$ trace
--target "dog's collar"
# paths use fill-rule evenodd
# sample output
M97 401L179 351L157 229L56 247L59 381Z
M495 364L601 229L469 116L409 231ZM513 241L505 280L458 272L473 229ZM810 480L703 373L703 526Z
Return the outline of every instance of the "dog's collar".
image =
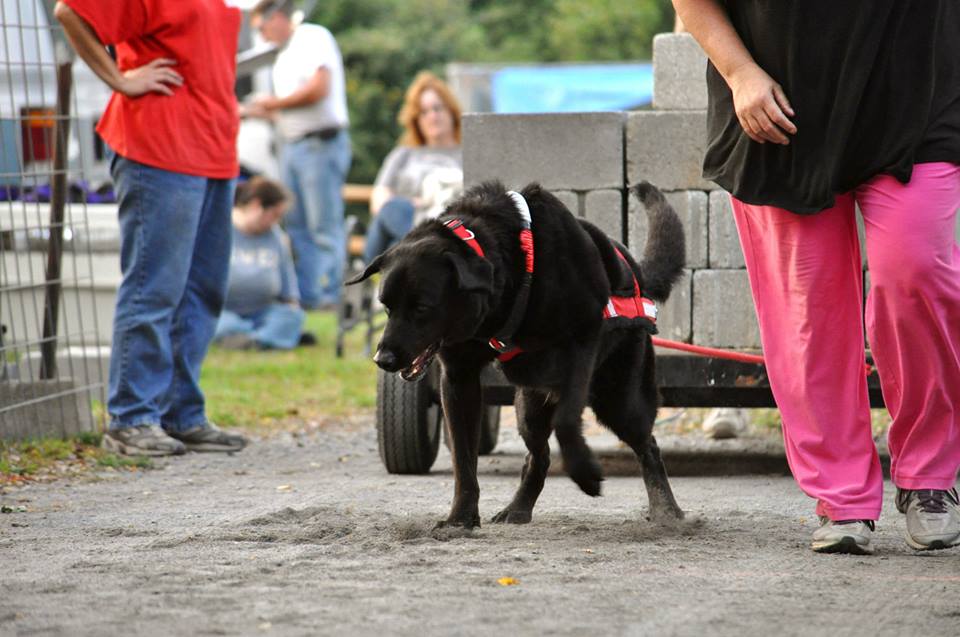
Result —
M528 204L523 196L515 191L510 191L506 194L513 200L523 226L520 233L520 244L525 256L523 275L508 319L495 337L489 340L490 346L502 355L514 349L512 339L525 315L530 293L534 268L534 244L532 230L532 218ZM486 257L474 233L466 227L460 219L454 218L443 223L482 258Z

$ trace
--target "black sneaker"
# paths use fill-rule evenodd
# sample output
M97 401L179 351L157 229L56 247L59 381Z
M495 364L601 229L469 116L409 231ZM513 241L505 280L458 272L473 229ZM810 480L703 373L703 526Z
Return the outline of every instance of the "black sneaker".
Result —
M212 423L205 424L182 432L168 431L169 436L182 442L187 451L204 452L234 452L242 450L248 443L247 439L242 435L225 432Z
M299 337L298 346L309 347L317 345L318 341L317 337L313 332L307 331L303 331Z
M956 489L944 490L904 490L898 488L896 499L897 510L906 515L906 529L905 538L908 545L917 550L938 550L960 545L960 500Z
M104 449L116 453L133 456L164 456L184 454L187 449L183 443L171 437L159 425L139 425L141 426L117 428L109 430L105 433L101 444Z

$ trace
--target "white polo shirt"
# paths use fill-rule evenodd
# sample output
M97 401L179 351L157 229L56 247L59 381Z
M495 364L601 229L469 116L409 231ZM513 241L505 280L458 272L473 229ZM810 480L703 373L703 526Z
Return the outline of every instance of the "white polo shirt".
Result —
M321 67L328 69L331 77L327 96L312 104L305 106L278 110L276 124L281 137L287 141L294 141L313 131L335 127L346 128L349 122L347 109L344 73L341 53L331 32L323 26L304 22L296 27L293 34L278 55L273 66L272 75L274 92L279 97L286 97L302 87L311 76Z

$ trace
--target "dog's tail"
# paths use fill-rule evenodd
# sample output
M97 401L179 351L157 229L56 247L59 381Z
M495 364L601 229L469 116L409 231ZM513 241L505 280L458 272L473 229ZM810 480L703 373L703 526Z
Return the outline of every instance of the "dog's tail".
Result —
M661 191L648 182L644 181L634 186L633 191L646 209L647 222L646 244L641 263L641 267L644 295L661 302L667 299L673 286L682 275L686 261L684 229L678 215L666 200Z

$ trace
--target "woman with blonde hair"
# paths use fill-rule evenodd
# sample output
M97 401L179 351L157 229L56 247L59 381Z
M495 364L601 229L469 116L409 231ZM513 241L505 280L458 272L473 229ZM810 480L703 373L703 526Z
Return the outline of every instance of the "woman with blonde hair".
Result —
M367 237L364 258L368 262L397 242L418 222L424 219L439 216L445 204L462 190L461 109L451 90L440 78L429 72L420 72L408 88L398 119L404 130L398 145L388 154L376 178L370 204L371 222Z

